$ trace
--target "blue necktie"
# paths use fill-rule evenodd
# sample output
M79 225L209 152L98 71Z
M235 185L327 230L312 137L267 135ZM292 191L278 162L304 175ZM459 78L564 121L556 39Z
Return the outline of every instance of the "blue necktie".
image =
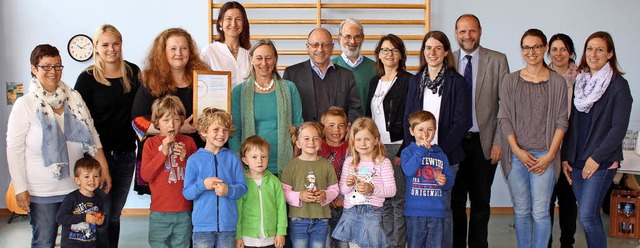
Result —
M465 58L467 59L467 63L464 72L464 77L467 82L468 90L468 94L467 94L470 98L471 100L472 94L472 65L471 61L472 57L471 55L466 55Z

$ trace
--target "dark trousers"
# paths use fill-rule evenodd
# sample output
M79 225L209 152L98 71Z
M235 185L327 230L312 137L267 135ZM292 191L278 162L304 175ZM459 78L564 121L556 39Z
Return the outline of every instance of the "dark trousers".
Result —
M574 235L576 231L577 211L577 205L575 196L572 187L568 182L565 175L561 174L555 186L551 197L550 206L551 228L553 228L555 204L556 198L557 198L559 209L559 225L561 230L560 243L562 248L569 247L573 247L574 241L575 243ZM552 243L553 238L551 236L548 247L550 248Z
M488 247L488 233L487 229L490 216L490 207L491 189L497 166L497 164L491 164L491 160L485 159L482 149L478 133L469 133L462 142L465 155L465 159L460 163L452 193L452 200L451 207L453 216L453 247L466 247L467 243L467 216L466 211L467 195L470 202L470 215L468 221L468 243L469 247Z

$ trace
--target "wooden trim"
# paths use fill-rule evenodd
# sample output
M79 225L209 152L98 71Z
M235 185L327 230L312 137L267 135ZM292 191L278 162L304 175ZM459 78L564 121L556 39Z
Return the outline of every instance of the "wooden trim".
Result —
M425 4L424 21L424 29L425 34L429 32L430 30L430 20L431 4L430 6L431 1L429 0L425 0Z
M121 215L136 216L143 216L151 214L149 209L123 209Z
M306 50L282 50L278 49L278 54L281 55L308 55L308 51ZM361 54L364 55L374 55L374 51L372 50L361 50ZM408 56L418 55L419 51L412 50L406 52ZM339 55L343 52L340 49L336 50L335 47L331 55ZM340 45L336 44L335 43L334 47Z
M307 40L308 36L304 34L302 35L251 35L250 38L252 40L257 40L267 38L273 40ZM396 35L404 41L411 40L422 40L424 36L422 35ZM365 35L365 40L378 40L385 35ZM340 37L337 35L332 35L332 39L336 40ZM218 37L218 35L213 35L212 40L216 40Z
M213 25L208 25L209 40L209 44L214 42L214 34L213 30L215 26L216 22L212 22ZM208 16L208 20L213 20L213 0L209 0Z
M425 4L322 4L322 8L341 9L421 9L425 8Z
M315 4L298 4L288 3L285 3L281 4L242 4L245 9L260 9L279 8L315 8L318 6ZM212 8L220 8L224 5L222 4L214 4L213 3Z

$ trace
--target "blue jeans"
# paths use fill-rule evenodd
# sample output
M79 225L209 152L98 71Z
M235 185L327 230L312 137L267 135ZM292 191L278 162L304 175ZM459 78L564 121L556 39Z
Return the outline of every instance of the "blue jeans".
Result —
M533 247L540 248L547 247L551 232L551 223L548 209L551 195L555 184L555 178L553 166L551 163L542 176L529 172L526 166L514 155L512 155L512 167L507 179L507 183L509 187L514 208L514 220L518 247ZM539 157L547 153L547 151L537 152L533 151L529 151L534 157Z
M407 230L406 234L407 238L407 248L436 248L447 247L443 245L443 234L444 218L429 217L405 216Z
M104 198L104 207L108 221L105 221L104 225L98 228L98 247L106 247L117 248L119 240L121 212L126 202L132 181L135 167L135 152L121 153L112 153L105 150L105 156L108 164L109 170L112 180L112 186L109 194L104 195L104 191L100 190L95 191Z
M186 248L190 247L190 238L192 235L191 211L177 212L158 212L152 211L149 216L149 226L148 239L150 247L158 248L181 247Z
M328 234L328 218L303 218L293 217L289 219L290 234L292 243L294 248L324 248L326 239Z
M584 230L588 247L606 247L607 243L606 236L600 214L600 210L607 191L618 169L613 169L597 170L592 177L586 180L582 178L582 169L574 168L570 175L573 181L572 186L579 206L578 211L578 218Z
M383 208L370 205L356 205L349 209L345 208L342 216L332 233L333 238L346 242L355 243L362 248L384 248L387 243L381 221Z
M31 248L50 248L54 247L58 230L58 224L56 220L56 216L61 204L61 202L56 203L42 204L31 202L29 216L32 227L32 237Z
M451 208L452 194L452 189L444 191L445 207L445 217L443 225L442 236L442 247L453 247L453 217ZM459 168L459 164L453 164L449 166L453 175L456 176Z
M235 247L236 231L223 231L219 232L193 232L193 248L210 248L215 247L220 248Z

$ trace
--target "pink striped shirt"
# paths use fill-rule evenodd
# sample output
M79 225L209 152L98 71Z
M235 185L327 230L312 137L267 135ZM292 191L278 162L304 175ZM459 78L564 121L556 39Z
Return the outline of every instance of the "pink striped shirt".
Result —
M350 208L356 205L361 205L365 204L382 207L386 198L395 196L396 192L396 187L394 178L392 165L389 159L385 158L381 164L375 164L371 161L360 161L355 171L351 166L351 162L353 161L353 157L346 158L342 168L342 171L340 181L340 193L345 195L344 202L344 208ZM361 181L367 175L371 175L374 187L373 193L371 195L363 196L355 191L355 185L350 187L346 185L347 177L351 174L356 174Z

